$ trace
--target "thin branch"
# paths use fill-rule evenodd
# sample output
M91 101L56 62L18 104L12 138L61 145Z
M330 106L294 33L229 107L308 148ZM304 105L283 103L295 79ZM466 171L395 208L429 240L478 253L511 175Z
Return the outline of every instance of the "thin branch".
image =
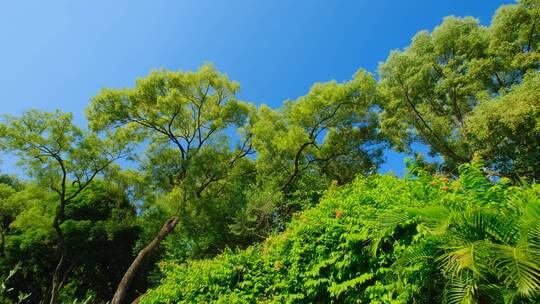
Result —
M396 77L405 95L407 103L413 111L424 127L426 129L431 133L433 137L439 141L439 142L448 153L453 156L457 159L461 161L466 161L464 162L468 161L462 157L458 155L447 145L445 141L438 136L424 119L423 117L416 108L413 103L409 96L408 91L405 87L404 83L402 81L399 77Z
M534 31L536 26L536 24L539 18L537 15L534 20L529 33L528 37L527 48L527 52L530 52L531 49L532 39L534 35Z

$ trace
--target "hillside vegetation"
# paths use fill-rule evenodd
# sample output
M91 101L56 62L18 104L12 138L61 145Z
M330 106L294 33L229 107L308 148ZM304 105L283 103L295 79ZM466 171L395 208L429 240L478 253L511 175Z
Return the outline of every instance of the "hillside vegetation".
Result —
M460 177L452 181L443 177L431 176L422 171L412 170L416 175L401 179L389 175L362 177L345 186L328 190L318 205L295 216L287 230L245 250L228 251L212 259L195 261L184 264L163 262L159 265L165 275L159 286L151 290L140 302L144 304L159 303L439 303L504 303L508 302L538 303L540 286L540 189L537 185L519 187L510 185L503 179L494 185L483 176L480 164L462 165Z

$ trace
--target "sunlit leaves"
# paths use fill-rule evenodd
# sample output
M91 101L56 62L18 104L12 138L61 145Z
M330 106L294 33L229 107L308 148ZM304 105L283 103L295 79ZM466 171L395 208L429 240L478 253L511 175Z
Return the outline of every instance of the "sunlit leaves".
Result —
M445 181L458 185L447 190L430 185L435 181L444 182L444 177L420 176L416 179L402 180L388 176L374 176L355 180L352 184L329 191L319 205L296 216L285 232L271 237L261 245L237 253L227 252L214 259L165 269L165 277L159 287L150 291L142 303L165 303L169 301L196 301L201 298L208 302L223 301L233 294L243 301L269 303L289 302L300 303L327 302L348 303L362 302L383 303L477 303L481 302L500 303L524 301L533 303L539 296L539 253L537 249L539 232L538 187L511 187L507 184L483 184L482 164L471 164L462 169L462 176L456 181ZM198 281L207 282L211 287L199 289ZM504 208L507 203L519 209ZM214 274L227 273L222 279ZM492 204L492 200L499 201L497 208ZM194 280L193 273L201 278ZM482 191L490 195L478 195Z
M333 81L313 85L308 94L293 101L286 101L283 107L277 110L273 110L264 105L259 108L253 129L254 135L253 142L257 152L257 167L263 172L275 175L282 187L289 186L305 172L312 171L343 183L352 180L357 173L373 173L380 163L382 140L378 133L378 123L374 103L376 99L375 80L371 74L361 70L355 74L352 80L341 83Z
M530 88L538 86L532 80L540 65L540 53L538 48L540 39L540 6L538 1L525 1L503 6L496 13L489 27L481 26L478 20L468 17L462 18L448 17L431 32L424 31L417 34L406 49L393 51L388 58L379 68L381 80L378 88L382 96L381 104L383 109L381 116L382 131L398 150L411 151L411 143L418 142L428 145L431 154L441 156L444 170L455 173L454 168L473 159L476 154L482 155L493 169L503 175L515 175L529 177L539 176L531 160L538 158L536 146L537 139L537 98L533 98L534 92Z
M37 181L60 191L64 187L66 182L64 176L72 182L82 186L92 179L96 174L102 171L113 161L123 156L128 148L120 136L111 133L103 139L94 133L83 131L72 123L72 114L59 112L42 112L35 110L31 110L18 117L6 116L3 124L0 125L0 140L3 144L5 150L12 151L19 156L20 163L27 171L30 176L35 177Z

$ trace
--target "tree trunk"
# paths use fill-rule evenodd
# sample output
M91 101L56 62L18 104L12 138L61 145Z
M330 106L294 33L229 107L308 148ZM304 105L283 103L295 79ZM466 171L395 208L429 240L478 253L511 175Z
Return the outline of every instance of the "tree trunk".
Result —
M62 254L53 274L51 291L50 304L56 304L58 301L58 297L60 290L62 286L63 277L62 273L66 263L67 255L65 251L63 250Z
M1 236L1 243L0 252L0 256L4 256L5 246L5 234L2 230L1 234L0 232Z
M131 304L139 304L140 300L145 294L144 292L143 294L139 295L136 299L131 302Z
M61 229L60 224L62 223L64 215L64 210L66 202L65 197L65 186L66 176L64 167L62 165L62 169L64 173L62 187L62 191L58 193L60 197L60 205L53 222L53 227L56 233L57 233L59 249L60 249L60 258L56 267L53 274L51 289L50 304L56 304L58 301L58 296L61 288L63 284L63 273L67 263L68 253L68 249L66 245L63 232Z
M138 270L147 256L156 249L156 248L161 242L169 233L173 231L178 222L178 218L175 217L168 220L163 226L160 231L157 235L145 248L140 251L125 273L119 284L111 302L111 304L122 304L125 300L125 298L132 282Z

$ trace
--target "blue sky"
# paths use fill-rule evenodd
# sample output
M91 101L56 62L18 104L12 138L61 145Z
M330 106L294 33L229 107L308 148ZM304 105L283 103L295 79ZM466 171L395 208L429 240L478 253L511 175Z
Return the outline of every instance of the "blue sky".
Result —
M60 109L73 112L78 124L85 125L83 113L91 97L97 94L100 88L131 86L136 78L146 75L150 70L158 68L193 70L205 62L211 62L242 85L241 99L278 106L286 99L292 99L305 94L313 83L335 79L341 81L349 79L357 69L363 68L374 72L379 62L384 61L391 50L407 46L413 35L420 30L433 28L447 15L465 16L469 15L479 18L483 24L488 24L496 8L512 0L446 0L312 1L199 0L171 1L1 1L0 9L0 112L17 116L31 107L46 110ZM403 171L403 156L390 152L381 172L395 171L400 175ZM16 172L13 157L3 157L2 172Z

